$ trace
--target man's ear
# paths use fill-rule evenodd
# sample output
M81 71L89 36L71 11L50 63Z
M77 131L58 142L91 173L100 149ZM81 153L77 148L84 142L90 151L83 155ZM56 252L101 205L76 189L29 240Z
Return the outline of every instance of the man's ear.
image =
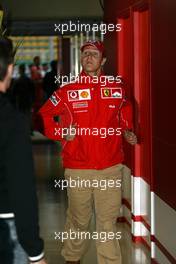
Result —
M8 67L7 71L8 77L12 77L13 71L13 64L9 64L11 65L8 65Z
M104 58L106 57L102 58L101 66L104 66L105 62L106 62L106 58Z

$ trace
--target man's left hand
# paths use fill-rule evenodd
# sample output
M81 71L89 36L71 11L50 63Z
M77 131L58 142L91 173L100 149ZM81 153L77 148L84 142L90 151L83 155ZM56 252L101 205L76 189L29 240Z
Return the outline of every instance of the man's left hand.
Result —
M125 139L129 144L133 145L137 144L137 138L135 134L134 133L134 132L127 130L123 132L125 133L123 134Z

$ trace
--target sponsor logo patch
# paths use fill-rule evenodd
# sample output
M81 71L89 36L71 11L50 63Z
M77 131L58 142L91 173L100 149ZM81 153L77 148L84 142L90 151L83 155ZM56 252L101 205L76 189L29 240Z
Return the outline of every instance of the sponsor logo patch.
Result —
M75 90L67 91L68 101L77 101L86 100L90 100L91 98L90 89L83 89L81 90Z
M88 98L89 97L89 93L87 91L83 91L80 93L80 97L83 98Z
M88 107L88 102L86 101L84 102L73 102L72 105L74 109L77 108L75 109L80 108L84 108Z
M103 94L105 97L109 97L110 95L111 90L109 89L105 89L103 90Z
M122 97L122 89L120 88L101 88L101 98L104 99L114 98L121 99Z
M69 97L69 101L74 100L72 101L76 100L79 100L79 95L78 91L69 91L68 95Z
M56 106L58 105L61 99L60 99L56 93L52 94L54 95L50 95L52 96L49 98L53 105Z
M117 106L113 105L109 105L109 108L115 108Z

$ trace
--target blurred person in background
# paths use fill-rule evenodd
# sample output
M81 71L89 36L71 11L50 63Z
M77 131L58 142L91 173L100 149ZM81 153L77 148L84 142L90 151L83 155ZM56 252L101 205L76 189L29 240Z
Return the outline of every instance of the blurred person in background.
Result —
M19 64L19 78L15 79L13 85L13 95L15 102L16 107L21 111L25 113L31 112L31 109L35 99L35 88L34 83L31 79L27 77L25 70L26 70L25 64L21 64L20 66Z
M31 76L32 80L36 81L37 82L41 82L42 78L42 69L40 61L40 57L39 56L35 56L33 60L33 65L31 67Z
M17 109L22 112L26 114L28 118L28 121L31 127L31 133L33 133L32 130L32 119L31 121L32 113L32 109L35 99L35 87L34 83L31 79L27 77L26 73L26 69L25 64L21 64L20 66L19 64L19 78L15 79L12 86L12 93L11 98L12 96L12 101Z
M0 263L5 264L26 264L30 263L41 264L46 264L44 257L44 243L39 234L38 205L35 184L34 171L33 164L32 149L29 132L29 128L26 121L26 115L14 108L9 99L6 93L10 85L13 71L13 48L11 40L1 37L0 40Z
M42 77L44 77L49 70L49 68L48 63L43 63L42 66Z
M40 58L39 56L35 56L33 60L33 65L30 67L31 71L31 78L34 82L35 86L35 99L34 108L34 112L38 111L38 110L42 104L44 99L43 86L43 82L42 69L41 65Z
M57 68L58 64L57 60L53 60L53 62L52 60L50 64L51 68L51 71L46 73L46 74L43 81L43 88L46 95L46 99L48 99L59 86L58 82L55 82L56 78L54 77L57 76Z

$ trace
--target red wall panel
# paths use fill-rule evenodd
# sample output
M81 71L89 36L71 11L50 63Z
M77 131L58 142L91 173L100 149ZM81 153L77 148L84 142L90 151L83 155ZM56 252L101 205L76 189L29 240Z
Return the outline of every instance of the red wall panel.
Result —
M154 176L153 181L153 190L167 203L176 210L176 197L175 193L176 179L175 165L176 161L176 126L175 115L176 111L175 109L176 87L175 83L176 69L175 62L176 64L176 36L175 32L176 24L176 1L170 0L167 1L163 0L152 1L152 36L151 34L152 42L152 94L153 100L152 104L153 110L153 120L152 124L153 128L153 172Z
M111 10L109 3L106 7L106 0L105 3L105 17L107 23L122 23L122 31L116 34L115 42L110 33L108 37L108 43L113 46L107 50L113 50L115 43L115 47L118 52L116 57L111 58L110 61L116 68L117 73L122 76L125 86L127 95L133 103L135 115L135 131L139 137L141 134L140 144L135 149L135 165L134 162L134 149L127 144L124 144L125 148L126 164L131 168L133 168L132 173L137 176L141 176L146 181L150 184L151 176L151 145L150 112L150 92L149 69L149 16L147 12L145 12L145 0L142 4L137 1L115 1ZM109 11L113 12L113 16L108 16ZM108 67L109 71L113 71L109 63ZM139 10L142 12L134 12L134 10ZM133 8L135 3L135 9ZM134 19L138 17L138 20Z
M133 86L133 43L132 36L131 32L132 20L130 16L130 12L125 12L125 14L124 15L116 21L122 25L122 30L118 34L117 47L116 47L118 51L117 62L117 71L120 76L122 76L123 84L125 88L126 95L134 105L134 100L133 93L134 95ZM132 171L133 176L134 174L134 148L132 147L124 140L125 162L125 163Z
M175 194L176 178L175 168L176 150L176 139L175 104L176 93L175 82L176 68L175 64L176 58L176 36L175 32L176 24L176 1L172 0L155 0L151 1L127 0L104 0L105 6L105 21L108 23L117 21L117 17L121 15L121 13L131 10L132 6L148 2L151 9L151 18L150 22L151 28L151 81L152 107L152 150L151 163L153 163L152 170L153 177L152 190L166 202L176 210L176 198ZM117 71L118 63L115 50L114 56L112 56L112 50L117 49L118 45L117 37L115 37L115 34L111 34L106 38L107 48L108 46L107 54L110 59L108 66L109 73ZM143 149L144 152L150 152L150 150ZM145 161L143 161L143 168L145 165ZM141 111L146 111L146 107Z
M108 32L104 41L106 48L107 60L104 68L107 75L113 76L112 75L116 76L117 74L117 59L114 58L117 58L117 36L116 32Z
M150 43L149 39L150 35L149 24L149 10L144 10L140 11L133 11L134 36L134 95L137 103L137 107L136 111L138 120L137 119L136 129L139 139L140 145L136 146L135 157L135 175L140 176L147 182L150 184L151 182L151 105L151 100L150 77Z
M123 10L123 12L131 6L138 3L140 4L141 2L144 3L144 2L148 3L148 1L134 0L104 0L105 8L105 20L107 20L111 19L111 20L119 15Z

